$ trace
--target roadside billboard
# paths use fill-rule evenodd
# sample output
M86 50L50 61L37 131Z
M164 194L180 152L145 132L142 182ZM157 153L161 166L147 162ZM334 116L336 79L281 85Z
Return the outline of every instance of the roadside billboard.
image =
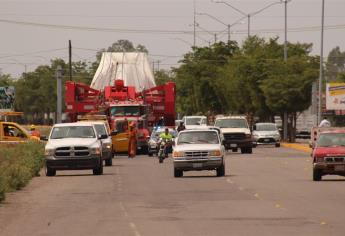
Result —
M0 112L5 112L12 111L14 110L14 106L15 90L13 86L8 86L10 87L0 87Z

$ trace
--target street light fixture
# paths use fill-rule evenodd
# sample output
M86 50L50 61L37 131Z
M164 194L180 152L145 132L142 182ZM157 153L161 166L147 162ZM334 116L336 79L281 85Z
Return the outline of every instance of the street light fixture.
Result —
M266 6L262 8L257 11L249 13L246 13L235 7L229 3L224 1L217 1L211 0L211 2L218 3L222 3L230 7L241 14L248 19L248 37L250 37L250 18L260 13L274 5L280 4L286 2L286 3L292 0L280 0L279 2L275 2L271 3Z

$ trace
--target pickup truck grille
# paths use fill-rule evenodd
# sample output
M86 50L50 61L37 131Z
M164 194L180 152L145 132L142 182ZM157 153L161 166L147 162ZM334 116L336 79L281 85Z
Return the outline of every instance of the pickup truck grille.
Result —
M208 157L209 154L208 151L187 151L189 152L185 152L185 156L188 158L197 158Z
M60 147L56 149L55 154L56 157L81 157L90 155L88 147L78 146L74 146L76 147Z
M227 140L240 140L245 139L246 136L245 133L225 133L223 134L226 141Z
M343 156L339 157L325 157L325 162L330 163L340 163L338 162L343 163L345 162L345 157L341 157Z

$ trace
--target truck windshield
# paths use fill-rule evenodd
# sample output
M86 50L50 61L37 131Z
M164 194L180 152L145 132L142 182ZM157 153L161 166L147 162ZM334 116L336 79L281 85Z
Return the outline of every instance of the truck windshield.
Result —
M118 106L114 107L111 107L110 110L111 116L119 117L122 116L139 116L140 114L140 107L138 106Z
M341 146L345 146L345 133L326 133L324 134L320 134L320 135L317 141L317 147L324 147Z
M199 125L206 124L206 120L202 118L198 117L192 117L194 118L190 117L192 118L186 118L185 126L186 125Z
M73 138L95 138L95 135L94 130L92 126L68 126L64 127L57 127L53 128L52 133L50 137L50 139L54 139Z
M256 124L256 131L276 131L277 129L276 125L274 124Z
M248 128L248 125L245 119L219 119L221 120L216 120L215 125L216 127L223 128Z
M194 131L192 132L186 132L180 133L179 137L178 138L178 144L218 144L219 142L219 140L218 135L216 131Z

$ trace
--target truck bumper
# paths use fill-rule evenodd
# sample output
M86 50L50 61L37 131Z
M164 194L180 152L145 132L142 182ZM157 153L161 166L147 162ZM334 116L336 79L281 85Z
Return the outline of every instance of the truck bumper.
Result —
M345 163L314 163L314 170L318 170L322 172L323 175L338 175L345 176Z
M253 140L251 139L247 139L243 140L225 140L224 143L225 148L227 149L244 148L248 148L253 147Z
M222 166L223 162L223 158L219 157L217 158L213 158L206 160L184 160L181 158L175 158L174 161L174 168L178 170L186 171L199 170L214 170Z
M81 157L58 158L57 158L53 156L48 156L45 158L46 164L46 166L52 169L57 170L77 170L92 169L97 168L102 164L102 159L100 156L96 155L92 155L88 157L79 158Z

